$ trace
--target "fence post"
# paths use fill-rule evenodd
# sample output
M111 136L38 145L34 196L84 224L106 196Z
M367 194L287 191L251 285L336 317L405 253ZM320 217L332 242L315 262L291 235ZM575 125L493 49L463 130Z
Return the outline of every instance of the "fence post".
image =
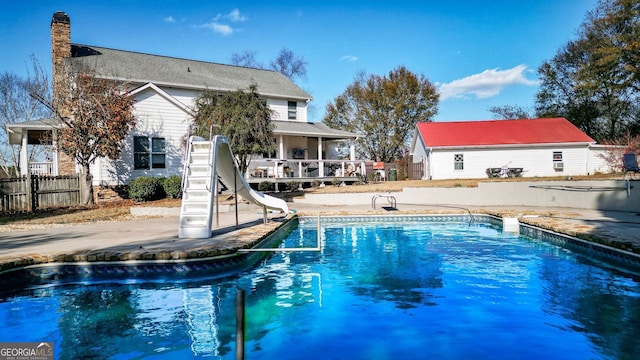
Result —
M28 181L27 183L28 187L29 205L29 211L34 212L38 207L38 198L39 180L37 175L28 174L27 177Z

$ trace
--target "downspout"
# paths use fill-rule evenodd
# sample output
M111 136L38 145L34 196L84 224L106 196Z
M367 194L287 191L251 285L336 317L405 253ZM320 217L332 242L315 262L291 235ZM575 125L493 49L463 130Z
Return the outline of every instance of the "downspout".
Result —
M427 156L425 158L426 180L430 180L432 179L431 164L431 159L432 149L430 148L426 148L427 152Z
M58 176L59 174L59 160L58 151L52 151L53 172L53 175ZM57 148L57 129L53 128L52 131L52 141L53 149Z

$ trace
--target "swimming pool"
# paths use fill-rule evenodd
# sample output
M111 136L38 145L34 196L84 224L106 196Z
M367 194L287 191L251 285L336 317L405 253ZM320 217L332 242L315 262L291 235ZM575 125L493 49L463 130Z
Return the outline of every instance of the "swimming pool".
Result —
M246 351L247 359L393 359L527 358L598 359L632 358L640 352L640 290L638 274L609 266L577 252L546 242L502 232L500 226L446 217L441 221L427 221L419 217L356 217L323 219L321 230L322 252L276 252L254 268L233 277L220 278L199 273L199 277L170 275L143 280L130 278L41 287L2 297L0 301L0 341L54 341L57 359L94 358L235 358L235 304L237 288L246 290ZM285 247L314 247L317 237L316 219L303 218L281 245Z

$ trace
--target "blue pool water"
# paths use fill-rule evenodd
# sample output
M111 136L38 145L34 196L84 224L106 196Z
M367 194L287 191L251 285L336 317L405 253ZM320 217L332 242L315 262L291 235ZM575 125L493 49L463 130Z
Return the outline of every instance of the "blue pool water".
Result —
M587 257L562 248L525 237L502 233L499 227L487 224L424 222L385 222L377 224L359 221L351 223L332 222L322 225L323 252L290 252L273 254L252 270L228 278L166 276L152 280L125 279L41 287L0 297L0 341L54 341L56 359L124 359L235 358L235 304L238 287L246 291L246 359L635 359L640 353L640 288L638 275L603 265ZM315 219L301 221L281 245L287 247L314 247L317 236Z

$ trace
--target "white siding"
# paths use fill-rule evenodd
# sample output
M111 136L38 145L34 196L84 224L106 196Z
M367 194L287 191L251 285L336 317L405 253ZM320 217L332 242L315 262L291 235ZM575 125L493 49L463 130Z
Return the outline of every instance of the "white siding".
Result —
M425 147L420 137L418 137L415 142L415 146L412 150L413 156L413 162L415 163L422 162L426 155Z
M611 164L606 161L604 156L611 150L612 146L598 145L592 145L590 149L588 161L588 168L589 174L602 173L609 173L615 171L620 171L620 169L613 168L613 164ZM621 153L624 147L618 147Z
M429 173L433 179L440 179L487 178L486 169L492 167L500 167L505 166L524 169L523 176L528 177L538 176L542 177L555 176L569 176L586 175L589 155L589 150L586 146L574 147L567 146L563 147L543 147L476 149L467 148L459 149L432 149ZM562 171L555 170L553 164L553 154L556 150L562 152L564 167ZM454 154L462 154L464 158L464 170L454 170Z
M118 185L127 184L130 180L139 176L162 176L181 175L184 150L183 142L193 118L184 109L160 94L151 87L135 95L135 113L137 121L136 129L125 138L125 147L120 159L116 161L111 161L107 159L98 159L91 167L91 171L94 177L93 185ZM166 144L166 167L163 169L133 170L133 138L140 135L165 138ZM199 91L171 88L162 88L162 90L189 109L193 106L194 99L199 95ZM287 120L288 106L288 101L279 99L267 99L268 106L275 111L273 120ZM287 157L291 157L291 148L297 148L308 149L305 138L297 139L285 137ZM303 101L297 101L297 121L307 122L307 103Z
M288 101L293 101L295 100L272 99L267 99L267 104L274 112L271 120L277 120L288 121ZM296 120L290 120L293 121L307 122L307 103L303 101L297 101L297 116Z
M192 118L181 109L153 90L150 89L136 94L135 111L137 122L135 129L127 137L125 141L125 147L120 159L114 163L105 159L96 162L94 173L94 185L102 184L115 185L128 183L131 179L141 176L163 176L180 175L182 171L182 163L184 148L182 143ZM133 136L144 136L165 138L166 150L166 167L163 169L133 170Z
M183 89L171 88L167 88L163 87L162 90L189 108L192 108L195 98L199 96L200 92L195 90Z
M423 175L422 179L425 180L429 179L431 175L429 172L428 160L428 154L421 137L417 136L414 143L414 148L412 149L413 159L413 163L423 163L424 168Z
M192 107L195 99L200 93L200 92L193 90L170 88L161 88L174 98L190 108ZM274 111L274 115L272 116L272 120L288 120L288 101L295 101L293 100L279 99L267 98L267 105ZM295 121L307 122L307 103L304 101L297 101L297 118Z

